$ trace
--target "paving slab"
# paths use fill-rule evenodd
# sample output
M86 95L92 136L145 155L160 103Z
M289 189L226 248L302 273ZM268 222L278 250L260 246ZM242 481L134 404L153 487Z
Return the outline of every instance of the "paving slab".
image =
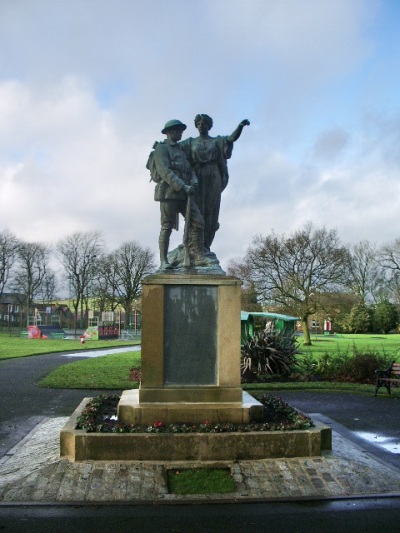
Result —
M333 430L333 450L318 457L227 462L164 462L104 461L72 463L59 457L59 434L68 417L46 418L17 445L0 460L0 503L23 502L69 503L78 502L192 503L197 501L230 502L265 500L290 500L350 497L372 495L400 495L400 470L379 460ZM200 467L229 467L236 484L236 491L228 494L197 495L183 496L168 493L166 470Z

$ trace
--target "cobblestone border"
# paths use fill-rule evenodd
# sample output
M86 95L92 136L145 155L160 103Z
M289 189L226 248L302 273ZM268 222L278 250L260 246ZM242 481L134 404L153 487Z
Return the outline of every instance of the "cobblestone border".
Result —
M399 470L385 466L366 454L358 461L359 450L354 450L350 442L334 432L334 448L340 448L340 456L333 452L326 452L320 457L281 459L268 459L252 461L186 462L137 462L127 461L70 463L67 459L60 459L58 454L60 430L67 418L55 418L45 420L7 455L8 459L0 465L0 503L21 502L61 502L65 503L82 502L116 502L189 503L205 501L236 502L254 500L277 500L333 498L366 495L399 494L400 488ZM236 492L229 494L195 495L184 496L168 494L165 468L194 468L199 467L229 467L236 483Z

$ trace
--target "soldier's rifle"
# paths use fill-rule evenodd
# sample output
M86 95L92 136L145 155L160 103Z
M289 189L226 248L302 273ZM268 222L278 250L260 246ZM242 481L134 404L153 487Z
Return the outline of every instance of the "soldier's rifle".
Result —
M186 269L191 267L191 262L189 246L190 238L191 211L191 197L192 196L188 195L187 200L185 218L185 223L183 239L184 249L184 258L183 265Z

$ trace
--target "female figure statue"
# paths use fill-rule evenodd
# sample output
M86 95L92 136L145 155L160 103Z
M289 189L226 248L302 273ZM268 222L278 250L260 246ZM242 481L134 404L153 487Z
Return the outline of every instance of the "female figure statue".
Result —
M205 114L199 114L194 118L195 125L199 132L199 136L195 138L188 138L180 143L189 157L192 166L198 178L198 187L196 198L199 209L203 216L205 225L204 232L204 244L206 251L210 250L215 234L219 227L219 215L221 194L227 185L229 179L227 161L232 156L233 144L240 136L244 126L248 126L250 122L246 119L242 121L231 135L212 137L208 134L213 124L212 118Z

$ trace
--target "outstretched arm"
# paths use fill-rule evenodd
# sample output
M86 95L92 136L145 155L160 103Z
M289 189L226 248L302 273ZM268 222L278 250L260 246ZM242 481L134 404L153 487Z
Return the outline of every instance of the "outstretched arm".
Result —
M245 119L241 121L238 126L235 130L228 138L229 141L234 142L239 138L241 134L244 127L250 125L250 124L249 120Z

